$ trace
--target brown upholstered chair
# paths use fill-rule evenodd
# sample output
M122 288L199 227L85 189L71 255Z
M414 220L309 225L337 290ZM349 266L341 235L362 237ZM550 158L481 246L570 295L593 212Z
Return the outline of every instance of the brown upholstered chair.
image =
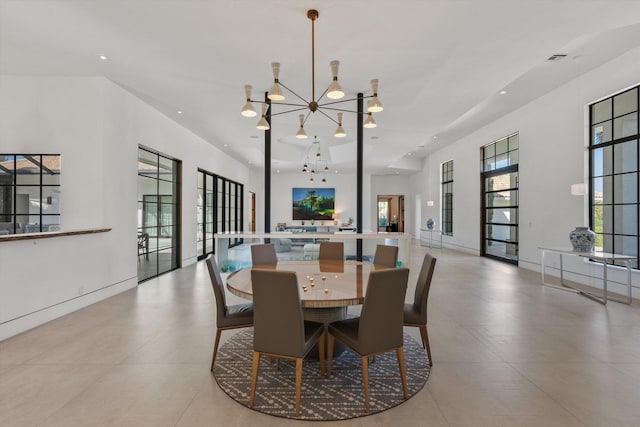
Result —
M436 262L436 258L427 253L424 257L422 265L416 285L414 300L413 304L405 304L404 309L404 326L411 326L420 328L423 345L427 352L429 363L429 367L433 365L428 336L427 325L427 303L431 282L435 267Z
M365 409L369 413L368 357L395 350L397 355L402 385L405 400L408 396L403 347L402 313L409 272L407 268L397 268L374 271L370 273L363 305L360 317L333 322L328 327L329 336L327 353L328 361L328 375L331 375L332 356L334 337L350 348L361 357L365 402Z
M278 261L276 251L274 244L257 244L251 246L252 265L259 265L276 264Z
M321 372L324 376L324 324L304 321L299 292L299 288L296 273L291 271L260 269L252 269L251 274L254 308L254 346L252 376L249 406L253 407L261 355L274 356L280 358L296 360L296 416L299 416L300 408L301 380L303 359L317 342L319 351Z
M324 241L320 243L318 260L344 260L344 242L328 242Z
M373 264L380 265L393 268L397 266L398 252L398 247L389 245L377 245L373 261Z
M227 306L226 301L224 285L217 264L213 255L209 255L206 260L216 302L217 320L217 328L211 364L211 371L213 371L219 343L221 332L225 330L249 327L253 326L253 305L250 303Z

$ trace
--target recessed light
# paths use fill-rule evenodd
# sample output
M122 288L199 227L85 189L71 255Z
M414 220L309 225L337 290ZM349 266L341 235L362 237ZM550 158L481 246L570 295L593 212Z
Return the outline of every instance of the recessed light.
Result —
M228 147L228 143L227 145L225 142L224 147Z
M339 173L338 170L335 170L335 174L338 174Z
M434 140L438 138L437 137L435 134L433 137Z
M408 152L407 155L410 156L412 155L412 152Z
M503 95L507 93L507 91L506 90L502 90L498 93L502 95Z
M102 55L98 55L98 58L101 60L106 61L110 59L105 55L101 54Z
M181 115L182 114L184 113L180 110L177 110L177 114Z
M278 170L275 172L279 174L280 172L280 170Z

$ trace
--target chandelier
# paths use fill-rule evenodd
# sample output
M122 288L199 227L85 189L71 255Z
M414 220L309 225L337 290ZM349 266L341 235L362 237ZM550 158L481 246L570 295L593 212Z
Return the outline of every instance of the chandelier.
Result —
M305 158L303 167L302 172L310 174L309 182L314 183L315 179L314 175L321 172L322 174L322 178L321 182L326 182L326 172L329 171L329 165L327 160L322 158L320 148L320 141L317 140L317 136L314 136L314 140L308 150ZM316 148L314 156L310 156L311 152L315 150L313 149Z
M261 103L261 117L256 127L260 130L270 130L270 125L267 119L278 115L307 110L305 114L299 114L299 120L300 126L296 134L296 138L303 139L307 138L304 126L312 113L319 112L337 125L333 136L339 138L345 137L346 133L342 126L342 118L343 112L358 113L357 111L339 108L338 104L355 100L358 98L343 99L345 94L338 80L339 61L335 60L330 62L333 79L325 91L317 99L315 92L315 22L319 16L319 11L311 9L307 11L307 16L311 21L311 48L312 52L311 97L310 101L296 93L279 80L280 63L276 62L271 63L274 79L273 85L267 94L270 103L258 101L251 99L251 85L245 85L246 102L240 113L246 117L256 117L258 113L253 105L255 103ZM383 111L382 105L378 97L378 80L373 78L370 82L373 94L363 98L370 98L367 102L367 111L360 114L367 115L362 127L369 128L376 128L376 123L371 114ZM285 97L283 93L283 88L301 102L285 102ZM275 113L271 112L274 104L294 108ZM337 111L336 120L329 114ZM327 100L322 101L326 95Z

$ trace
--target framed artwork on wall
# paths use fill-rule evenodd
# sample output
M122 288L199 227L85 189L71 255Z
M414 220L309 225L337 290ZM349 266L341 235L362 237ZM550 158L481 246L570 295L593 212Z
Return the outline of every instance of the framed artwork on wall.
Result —
M335 188L292 188L292 220L333 220L335 204Z

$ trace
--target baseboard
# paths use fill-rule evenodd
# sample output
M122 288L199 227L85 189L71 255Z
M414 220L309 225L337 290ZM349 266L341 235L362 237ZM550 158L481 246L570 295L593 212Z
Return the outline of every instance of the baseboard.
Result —
M133 277L120 282L116 283L67 301L64 301L54 305L18 318L10 320L0 325L0 341L4 340L60 317L125 291L137 287L137 277Z

